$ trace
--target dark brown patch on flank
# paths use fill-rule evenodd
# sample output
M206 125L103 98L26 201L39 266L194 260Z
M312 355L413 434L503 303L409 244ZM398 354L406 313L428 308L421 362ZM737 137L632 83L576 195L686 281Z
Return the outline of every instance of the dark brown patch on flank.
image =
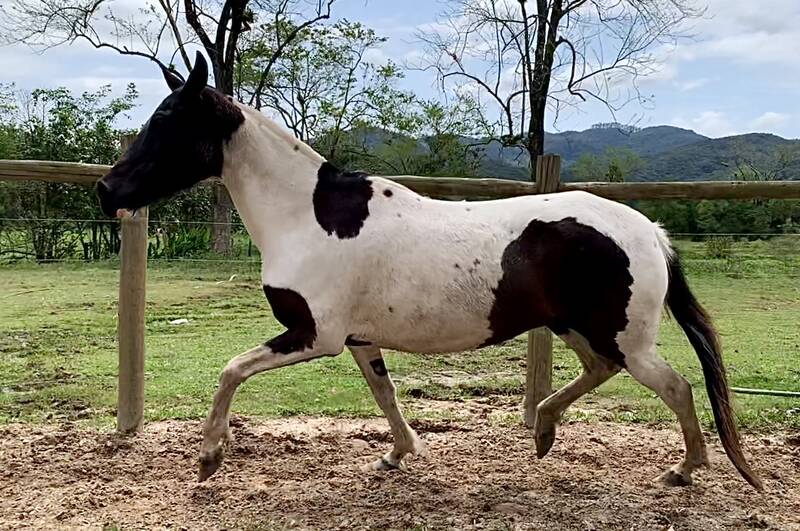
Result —
M547 326L557 335L573 330L584 336L597 353L624 367L624 356L616 342L616 334L627 327L626 309L631 296L632 277L629 271L630 262L628 256L613 240L591 227L578 223L573 217L554 222L531 221L519 237L510 243L504 251L501 263L503 275L495 291L495 300L489 318L492 335L483 345L495 344L512 338L525 331L541 326Z
M275 352L285 354L304 350L312 347L317 336L316 325L307 302L300 294L290 289L272 287L265 285L263 290L277 320L288 330L264 344Z
M383 194L384 196L388 197L392 197L393 195L393 194L392 190L388 189L384 189Z

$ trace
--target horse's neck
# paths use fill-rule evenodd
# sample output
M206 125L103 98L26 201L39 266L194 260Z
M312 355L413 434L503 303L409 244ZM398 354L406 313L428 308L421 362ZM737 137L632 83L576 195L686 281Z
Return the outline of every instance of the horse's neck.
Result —
M255 244L266 254L269 250L270 243L274 243L283 235L289 234L313 214L312 197L317 178L317 172L324 159L307 145L296 139L260 113L250 108L243 108L245 121L226 147L223 174L223 180L246 227Z

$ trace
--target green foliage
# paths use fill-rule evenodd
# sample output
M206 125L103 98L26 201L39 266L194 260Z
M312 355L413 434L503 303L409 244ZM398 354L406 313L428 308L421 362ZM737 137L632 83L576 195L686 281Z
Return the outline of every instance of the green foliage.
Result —
M113 125L118 117L133 108L138 93L131 83L122 96L112 97L109 85L76 97L66 89L38 89L26 94L16 92L12 84L4 86L0 98L3 124L0 128L0 147L6 156L25 159L111 164L119 157L118 132ZM119 242L116 226L92 224L81 221L66 223L59 219L68 218L87 220L101 216L93 189L89 187L55 183L19 182L0 184L3 217L27 219L55 218L55 221L30 221L19 226L27 235L23 248L3 249L3 253L18 256L30 255L39 260L55 260L82 253L84 258L102 258L118 252Z
M709 237L705 242L706 248L706 254L708 258L717 259L728 259L732 256L733 244L734 241L732 237L728 236Z
M263 94L258 94L258 88L264 67L274 51L275 32L289 33L298 29L284 22L260 24L247 35L247 51L241 55L235 78L236 92L245 102L256 93L256 107L272 110L299 139L313 143L316 149L332 159L339 149L344 132L363 125L372 125L399 131L409 130L413 125L404 110L414 99L413 95L397 90L393 84L402 77L402 70L390 61L380 63L369 60L369 54L380 48L387 40L360 23L341 20L332 25L304 28L272 66Z
M155 231L154 237L148 246L148 257L153 258L165 258L170 259L200 256L208 252L211 237L209 229L205 227L191 226L187 227L173 224L171 230L159 230Z
M592 181L623 182L643 166L643 161L638 155L628 148L620 147L609 147L600 155L586 153L582 154L570 167L571 175L578 181Z

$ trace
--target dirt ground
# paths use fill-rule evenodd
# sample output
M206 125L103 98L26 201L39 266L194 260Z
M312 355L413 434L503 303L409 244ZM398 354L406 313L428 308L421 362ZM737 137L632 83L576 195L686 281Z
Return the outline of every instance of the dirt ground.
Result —
M234 419L235 442L221 470L205 484L195 483L196 455L200 440L200 423L171 421L148 424L142 434L127 439L108 433L80 430L69 424L54 426L13 425L0 428L0 529L36 528L321 529L529 529L634 530L800 529L800 434L777 434L747 438L752 461L765 480L766 492L759 495L740 479L723 454L715 436L709 435L713 468L696 473L695 487L667 489L651 480L681 456L681 440L676 430L617 424L574 423L563 426L551 454L541 461L535 458L531 433L522 426L501 424L476 417L463 423L447 420L414 422L431 452L430 458L409 460L408 471L362 473L358 467L389 449L388 429L382 419L295 418L270 420Z

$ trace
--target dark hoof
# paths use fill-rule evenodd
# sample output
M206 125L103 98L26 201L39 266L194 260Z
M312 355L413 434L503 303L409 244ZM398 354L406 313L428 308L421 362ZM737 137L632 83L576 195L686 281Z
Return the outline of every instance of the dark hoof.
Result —
M537 458L542 459L548 454L554 444L556 432L554 425L551 425L542 431L537 429L535 439Z
M658 481L663 484L667 486L674 487L684 487L692 485L692 480L691 476L685 476L673 470L670 470L659 476Z
M199 461L198 482L202 483L203 482L216 472L222 462L223 458L222 448L218 447L212 454L201 454Z

